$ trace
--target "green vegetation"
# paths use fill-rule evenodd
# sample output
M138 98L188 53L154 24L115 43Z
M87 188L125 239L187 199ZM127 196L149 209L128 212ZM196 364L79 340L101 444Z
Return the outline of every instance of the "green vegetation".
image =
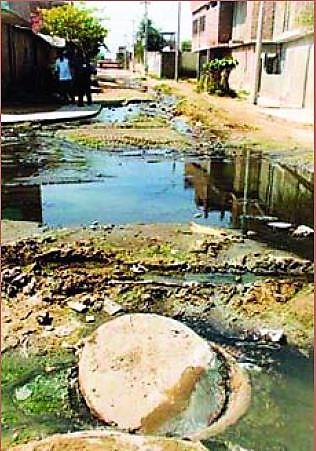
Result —
M156 91L166 95L171 95L172 93L172 89L168 84L164 83L161 83L156 85L155 86L154 88L155 90Z
M237 99L242 100L246 99L250 94L250 92L246 90L242 89L240 89L237 93Z
M151 117L144 114L141 114L127 122L117 125L118 128L125 128L144 129L159 128L164 127L168 127L169 125L166 119L162 118L163 117L157 116Z
M228 135L220 119L217 115L210 114L215 112L212 106L206 100L202 99L198 101L192 101L192 99L182 98L177 102L176 107L176 114L182 116L182 115L189 119L190 123L200 123L204 126L210 129L211 132L217 137L221 139L226 139Z
M236 93L230 89L229 82L229 77L232 70L239 64L237 60L233 58L225 58L221 59L214 59L203 65L201 77L198 81L198 91L206 91L211 94L214 94L222 96L228 96L235 97Z
M41 434L67 430L67 424L59 417L71 418L72 413L67 405L68 385L67 370L74 362L74 355L65 352L64 354L46 355L37 356L31 355L24 357L18 353L4 354L2 358L2 434L3 444L24 442Z
M141 259L145 263L162 261L165 263L169 263L175 260L179 260L190 261L194 260L194 256L188 252L177 249L170 243L160 243L162 244L147 245L146 247L133 251L130 256L131 260L137 259ZM127 261L129 259L126 255Z
M104 44L104 40L107 35L107 31L93 15L92 11L68 4L48 9L41 9L43 20L43 24L40 31L47 34L54 34L67 40L65 41L75 41L84 50L92 56L98 55L99 47Z
M148 51L161 51L165 44L164 40L159 30L154 27L152 22L149 18L148 23L148 34L147 47ZM144 18L140 23L136 38L136 41L134 50L135 56L138 61L143 61L144 45L146 22Z
M158 147L163 146L177 148L183 151L187 146L187 140L179 135L179 139L168 136L168 133L162 134L156 137L150 135L150 129L156 129L160 127L149 127L151 126L139 127L129 127L129 133L123 134L118 134L114 128L109 135L100 137L96 136L92 136L84 133L78 134L78 132L65 133L61 136L69 141L77 143L88 148L101 149L110 147L115 148L126 146L137 147L141 148ZM132 130L138 131L142 128L147 132L147 136L142 136L139 134L133 136L131 133ZM166 133L170 130L166 128Z
M40 375L36 376L33 380L21 387L19 391L18 388L15 393L17 398L22 395L23 399L19 400L19 407L26 413L40 415L50 413L54 413L58 414L65 404L67 395L67 378L66 371L61 371L61 372L47 376ZM25 400L23 396L27 396Z
M184 52L191 52L192 50L192 41L190 40L185 40L181 42L181 51Z

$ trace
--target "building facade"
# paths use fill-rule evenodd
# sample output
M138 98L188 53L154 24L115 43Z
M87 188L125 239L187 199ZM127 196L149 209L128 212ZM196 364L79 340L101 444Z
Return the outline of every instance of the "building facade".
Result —
M264 4L261 63L259 91L259 101L269 104L279 106L302 107L313 108L314 62L314 47L313 30L300 23L300 18L313 13L313 1L267 1ZM255 46L258 24L259 1L191 1L192 17L192 49L199 54L199 68L208 60L219 57L232 56L238 59L239 65L232 71L230 80L232 88L238 90L242 89L250 92L254 86L255 66Z

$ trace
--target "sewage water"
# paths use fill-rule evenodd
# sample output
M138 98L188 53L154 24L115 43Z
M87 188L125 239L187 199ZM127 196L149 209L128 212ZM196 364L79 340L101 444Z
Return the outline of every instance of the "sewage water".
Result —
M78 145L55 140L39 137L22 143L3 146L2 152L2 219L42 222L51 227L88 225L92 222L121 224L132 223L187 223L193 221L203 224L228 228L241 228L253 230L264 240L285 248L290 248L311 258L312 254L311 239L295 241L287 231L274 230L268 225L269 219L288 222L295 226L302 224L313 227L313 190L311 184L288 170L263 158L258 152L250 156L240 151L230 158L204 158L192 156L188 157L166 149L145 150L135 149L115 151L84 149Z
M222 335L214 330L209 324L197 320L185 322L204 338L212 340L238 348L241 353L240 362L247 368L251 379L252 395L250 408L244 417L213 440L209 440L205 443L210 450L227 450L222 445L223 441L238 445L247 450L260 451L310 451L314 450L313 435L314 428L313 377L313 353L304 356L290 347L247 341L241 341L232 336Z

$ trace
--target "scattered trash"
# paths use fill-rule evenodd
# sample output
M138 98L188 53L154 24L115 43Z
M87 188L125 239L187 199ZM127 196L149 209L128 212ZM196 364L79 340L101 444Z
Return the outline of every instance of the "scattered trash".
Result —
M299 225L292 233L293 236L298 237L306 237L311 235L314 234L314 230L311 228L307 226L303 225Z
M146 272L147 272L147 271L146 267L140 264L136 264L138 265L133 265L131 269L134 273L142 274Z
M85 319L86 321L86 323L93 323L95 321L95 317L92 315L87 315Z
M263 371L262 370L262 368L257 365L254 364L249 362L238 362L238 366L247 370L259 372Z
M122 306L109 298L105 298L103 302L103 309L106 313L110 315L114 315L119 312L123 311Z
M76 301L69 301L67 304L69 308L70 308L75 311L79 313L83 313L87 311L87 309L88 309L86 305Z
M274 329L262 328L258 330L258 332L261 338L274 343L278 343L286 341L285 338L284 330L282 329Z
M293 225L290 223L282 222L278 222L279 221L275 222L269 222L267 225L270 227L280 229L288 229Z
M28 387L25 384L24 386L20 387L15 390L15 396L18 401L23 401L29 398L32 394L32 390Z
M50 315L48 311L44 311L46 312L42 312L37 316L37 320L40 325L46 326L50 326L53 320L53 319Z
M71 335L71 334L75 329L75 327L73 326L60 326L56 328L55 329L55 335L58 337L65 337Z

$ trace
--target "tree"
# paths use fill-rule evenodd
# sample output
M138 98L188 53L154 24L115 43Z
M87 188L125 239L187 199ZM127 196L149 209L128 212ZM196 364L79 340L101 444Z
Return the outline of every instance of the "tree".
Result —
M192 50L192 44L191 40L184 40L183 42L182 40L181 47L181 51L184 52L191 52Z
M143 63L144 52L144 48L143 44L141 40L138 40L134 45L134 54L137 61Z
M93 15L92 11L80 7L80 1L79 3L79 7L68 4L51 8L52 9L41 9L41 12L43 21L40 31L47 34L54 34L65 39L69 42L74 42L85 51L94 56L98 53L99 47L103 44L104 40L107 35L107 31Z
M148 18L148 28L147 51L161 51L165 44L163 37L159 31L152 25L152 21ZM136 46L139 50L140 45L144 45L143 44L145 37L146 20L142 19L141 23L140 23L138 32L137 33L137 39Z

